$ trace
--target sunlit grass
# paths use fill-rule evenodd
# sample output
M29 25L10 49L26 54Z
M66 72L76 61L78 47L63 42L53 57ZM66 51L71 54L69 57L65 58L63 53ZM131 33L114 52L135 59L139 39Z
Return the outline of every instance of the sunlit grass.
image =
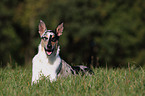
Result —
M145 95L145 74L144 69L140 67L140 68L131 67L126 69L122 68L123 69L112 69L100 68L94 69L95 75L91 76L79 76L81 75L74 76L70 76L66 78L58 78L58 80L54 82L50 82L45 78L39 82L40 83L32 86L31 85L31 77L32 71L31 73L31 68L25 68L17 67L14 69L7 67L5 68L0 68L0 96L49 96L47 95L54 96L97 96L95 95L104 96L141 96Z

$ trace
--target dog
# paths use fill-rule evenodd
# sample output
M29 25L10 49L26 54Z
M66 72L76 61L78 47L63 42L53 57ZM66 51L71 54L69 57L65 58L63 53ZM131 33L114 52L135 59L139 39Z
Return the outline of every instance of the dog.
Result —
M45 23L44 23L41 19L38 28L39 28L39 32L41 40L41 41L38 47L38 52L34 57L32 61L32 80L31 85L38 83L41 78L41 76L49 77L49 79L51 82L56 80L58 76L59 77L65 77L71 74L77 75L81 70L82 73L86 73L86 70L89 74L93 74L93 71L87 67L82 65L80 66L71 66L64 61L64 60L60 58L59 53L60 49L59 42L59 37L62 35L64 27L63 28L63 23L62 23L59 25L57 27L54 31L52 30L47 30Z

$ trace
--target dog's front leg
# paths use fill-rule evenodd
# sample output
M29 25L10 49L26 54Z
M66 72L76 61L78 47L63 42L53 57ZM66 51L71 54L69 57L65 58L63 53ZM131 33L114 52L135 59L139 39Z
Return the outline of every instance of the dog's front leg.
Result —
M37 83L39 78L39 73L34 67L32 70L32 80L31 85L32 85Z
M55 74L51 74L49 78L50 80L50 82L56 81L57 77L57 75Z

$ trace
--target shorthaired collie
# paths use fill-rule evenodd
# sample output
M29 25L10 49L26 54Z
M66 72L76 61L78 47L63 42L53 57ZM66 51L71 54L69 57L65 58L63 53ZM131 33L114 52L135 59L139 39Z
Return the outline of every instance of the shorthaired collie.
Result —
M32 61L32 80L31 85L33 85L35 83L39 82L39 79L41 79L41 76L44 76L49 78L51 82L56 80L58 76L59 77L64 77L69 75L72 74L76 75L77 73L82 72L84 74L90 74L90 75L94 72L87 67L82 65L78 66L71 66L64 61L64 60L60 58L59 53L60 49L59 42L59 37L62 35L64 27L62 22L55 30L47 30L45 23L41 20L40 19L39 28L39 32L41 40L41 41L38 47L38 51L37 55L35 55Z

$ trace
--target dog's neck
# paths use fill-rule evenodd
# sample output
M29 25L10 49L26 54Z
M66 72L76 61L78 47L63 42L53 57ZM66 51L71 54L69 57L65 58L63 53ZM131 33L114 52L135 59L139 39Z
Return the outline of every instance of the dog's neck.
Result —
M45 52L44 46L43 48L41 44L39 44L38 51L39 56L41 56L42 60L42 61L47 62L50 64L53 64L55 61L57 57L59 57L60 46L58 46L58 48L50 55L52 56L48 56Z

